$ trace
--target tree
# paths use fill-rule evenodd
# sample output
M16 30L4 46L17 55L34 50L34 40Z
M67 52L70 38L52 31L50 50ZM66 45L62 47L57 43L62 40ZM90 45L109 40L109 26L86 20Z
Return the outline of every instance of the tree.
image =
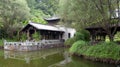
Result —
M3 28L4 32L5 30L9 37L9 34L13 33L13 29L10 30L10 29L15 23L19 23L18 24L23 21L29 19L29 18L31 15L30 14L30 10L27 4L26 0L1 0L0 5L0 20L2 24L2 30ZM15 29L17 28L16 26ZM8 32L9 31L11 32Z
M114 34L116 33L116 29L118 25L119 19L120 21L120 18L119 16L119 18L115 19L112 18L116 18L115 13L115 11L116 9L120 9L120 2L119 0L76 0L78 1L70 0L66 0L66 1L60 9L64 10L60 12L62 12L61 16L63 20L64 21L68 24L70 24L76 27L77 27L78 30L80 26L81 27L84 28L84 27L93 25L97 25L103 28L109 37L112 42L113 40ZM115 27L113 31L111 31L111 25L113 25L114 23ZM120 10L118 10L118 15L120 16L120 11Z
M31 12L34 13L33 11L36 10L39 10L39 13L40 11L42 15L39 16L48 16L46 17L53 16L55 14L56 14L58 6L59 0L27 0L29 7L32 9ZM37 12L38 12L38 11L37 11Z
M46 17L49 17L53 15L54 15L55 11L56 13L57 7L58 4L57 4L59 0L27 0L28 4L28 5L30 8L31 9L30 12L32 16L30 19L32 22L41 23L42 24L46 24L47 22L42 18ZM23 23L26 23L24 24L28 23L28 21ZM50 8L50 6L51 6L51 7Z
M0 10L0 16L4 24L6 22L8 24L14 24L16 22L22 22L20 21L28 19L30 15L29 11L30 11L29 7L27 6L27 2L24 0L2 0L0 3L0 7L1 5Z

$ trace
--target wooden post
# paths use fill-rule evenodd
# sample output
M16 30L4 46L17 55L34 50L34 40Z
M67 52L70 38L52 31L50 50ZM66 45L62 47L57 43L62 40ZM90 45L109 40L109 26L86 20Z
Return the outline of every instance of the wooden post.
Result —
M27 31L27 35L28 41L30 38L30 34L28 29Z

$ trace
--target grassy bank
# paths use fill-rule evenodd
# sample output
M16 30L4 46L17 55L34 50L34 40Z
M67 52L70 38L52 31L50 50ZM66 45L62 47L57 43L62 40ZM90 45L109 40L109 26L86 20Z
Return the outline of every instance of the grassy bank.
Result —
M116 64L120 63L120 45L117 44L113 42L103 42L99 43L96 45L91 45L87 42L83 41L78 41L74 43L70 49L70 52L74 54L76 54L80 56L81 55L87 58L88 59L96 61L100 61L110 63L116 63Z

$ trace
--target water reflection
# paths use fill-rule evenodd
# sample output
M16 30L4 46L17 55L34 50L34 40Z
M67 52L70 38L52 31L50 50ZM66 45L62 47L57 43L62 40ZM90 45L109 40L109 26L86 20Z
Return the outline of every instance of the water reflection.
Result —
M42 59L46 59L47 56L57 54L55 53L60 53L64 51L64 49L62 49L62 50L58 48L59 49L48 49L50 50L46 49L48 50L43 50L30 52L24 52L10 51L4 51L4 59L9 59L7 58L12 59L23 60L27 62L25 63L30 63L31 60L36 60L42 58Z
M20 67L120 67L119 65L115 65L102 63L98 62L94 62L83 59L79 57L74 56L70 56L70 54L69 54L67 49L61 48L57 49L49 49L37 51L29 52L20 52L8 51L4 51L4 54L3 53L1 50L1 54L2 54L5 56L0 56L0 63L1 61L0 67L17 67L15 66Z
M64 60L61 61L57 63L53 64L47 67L61 66L65 66L63 65L70 63L72 60L70 54L69 55L68 51L64 51L63 54Z

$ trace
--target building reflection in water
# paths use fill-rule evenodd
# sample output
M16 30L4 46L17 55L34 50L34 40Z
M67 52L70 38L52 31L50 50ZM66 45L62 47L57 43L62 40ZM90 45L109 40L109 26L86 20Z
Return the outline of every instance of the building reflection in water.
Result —
M29 64L31 60L41 59L40 58L46 59L47 56L59 53L65 51L62 49L57 48L59 49L49 49L37 51L28 52L24 52L10 51L4 51L4 59L8 59L8 58L12 59L23 60L27 63Z
M65 59L57 63L53 64L47 67L54 67L59 66L57 67L62 66L63 66L71 62L72 62L72 60L70 54L69 55L68 51L64 51L63 56L64 58Z

